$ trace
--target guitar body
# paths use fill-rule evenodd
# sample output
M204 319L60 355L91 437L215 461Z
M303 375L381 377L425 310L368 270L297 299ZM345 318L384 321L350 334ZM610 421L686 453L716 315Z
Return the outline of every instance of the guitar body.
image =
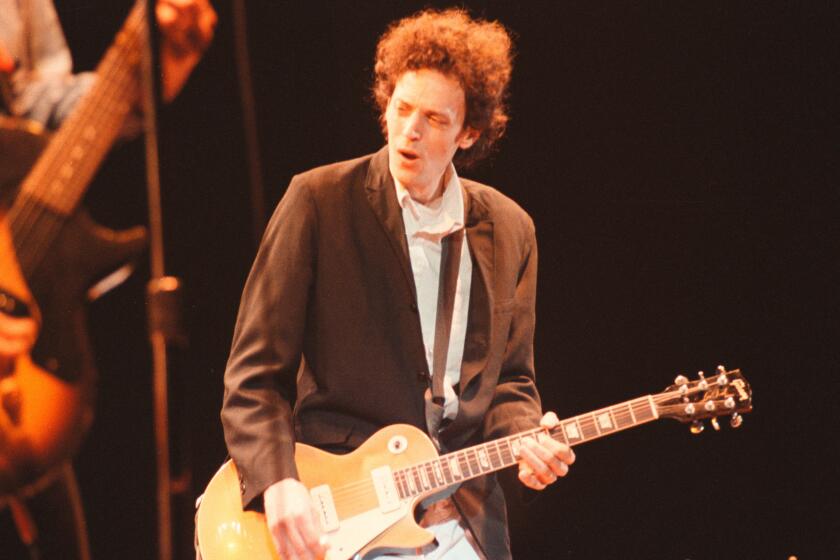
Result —
M302 483L316 496L318 487L329 486L337 517L337 527L326 532L330 545L326 560L345 560L373 552L380 553L390 551L410 552L428 546L433 540L433 534L415 524L413 513L415 506L422 496L400 501L398 508L382 513L371 479L372 470L388 465L393 470L439 457L436 448L422 431L407 425L392 425L377 432L356 450L346 455L333 455L304 444L296 444L295 458ZM214 476L202 497L197 516L197 532L200 551L204 560L278 560L263 513L243 510L237 470L232 461L228 461Z
M4 396L0 402L0 496L34 487L56 465L75 451L92 419L93 365L85 325L84 299L90 287L133 260L145 245L145 229L140 227L119 233L96 225L81 207L67 217L38 207L37 218L30 221L26 239L15 239L4 213L0 212L0 293L24 303L30 314L37 317L42 326L32 355L19 357L13 364L0 364L0 388ZM4 179L16 180L38 156L37 146L47 143L33 135L21 143L24 133L19 127L12 132L6 127L0 127L0 135L12 134L18 149L13 162L0 162L8 172ZM23 272L17 256L26 251L32 239L38 239L42 229L52 229L49 245L42 258L32 270ZM4 184L4 194L10 191L10 184ZM21 146L28 146L26 153L20 153Z

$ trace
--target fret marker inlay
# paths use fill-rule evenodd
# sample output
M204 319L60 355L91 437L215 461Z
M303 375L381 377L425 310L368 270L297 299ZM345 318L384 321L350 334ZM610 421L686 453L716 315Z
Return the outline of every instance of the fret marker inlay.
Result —
M597 418L601 429L611 429L613 426L608 412L600 414Z

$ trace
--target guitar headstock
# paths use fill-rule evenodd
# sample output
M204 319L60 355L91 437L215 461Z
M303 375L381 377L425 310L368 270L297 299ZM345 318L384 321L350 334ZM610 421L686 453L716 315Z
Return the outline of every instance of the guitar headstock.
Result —
M738 369L728 371L722 366L718 366L715 376L705 377L702 371L698 373L698 379L690 381L683 375L679 375L675 380L674 384L666 388L663 392L653 396L659 416L671 418L687 423L692 422L691 432L696 434L703 430L702 420L710 418L715 431L720 428L716 417L727 415L732 415L730 422L732 427L739 427L742 422L741 414L752 411L752 392L749 384Z

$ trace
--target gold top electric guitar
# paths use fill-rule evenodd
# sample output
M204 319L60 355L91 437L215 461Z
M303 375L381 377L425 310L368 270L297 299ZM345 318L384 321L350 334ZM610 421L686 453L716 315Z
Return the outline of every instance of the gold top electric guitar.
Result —
M738 427L743 419L740 415L752 409L752 389L738 370L726 371L721 366L715 376L691 381L681 376L662 393L642 397L564 420L551 430L535 429L440 456L430 439L418 429L407 425L392 425L377 432L355 451L346 455L333 455L304 444L296 444L295 458L302 483L310 490L330 546L326 560L345 560L383 551L401 551L410 553L431 543L434 534L415 524L413 512L420 501L458 483L509 467L518 462L520 449L525 440L550 437L572 446L663 418L670 418L692 423L692 431L699 431L703 419L711 418L717 430L717 416L732 415L731 426ZM263 514L243 510L238 476L234 462L228 461L214 476L201 499L197 519L199 549L204 560L278 560Z

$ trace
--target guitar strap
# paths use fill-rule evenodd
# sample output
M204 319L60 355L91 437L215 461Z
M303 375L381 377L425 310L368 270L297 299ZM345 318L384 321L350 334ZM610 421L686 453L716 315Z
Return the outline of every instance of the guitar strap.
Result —
M425 393L427 427L431 437L439 449L441 448L438 436L440 429L445 426L444 411L445 398L444 383L448 354L456 288L458 279L464 234L465 230L461 229L441 239L442 248L433 355L431 386Z

